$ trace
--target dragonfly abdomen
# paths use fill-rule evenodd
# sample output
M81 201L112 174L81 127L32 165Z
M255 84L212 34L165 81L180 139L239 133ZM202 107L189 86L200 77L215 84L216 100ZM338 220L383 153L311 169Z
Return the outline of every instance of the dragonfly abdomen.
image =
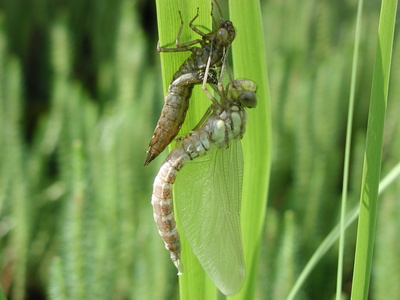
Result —
M172 188L179 171L187 161L192 160L198 157L205 155L213 143L217 148L226 147L231 140L243 134L243 127L242 122L245 112L234 106L227 110L223 110L221 113L211 116L203 126L197 130L191 132L178 140L179 147L171 151L161 167L154 181L152 198L153 214L160 235L164 242L166 249L170 251L170 255L172 260L178 269L179 274L183 273L183 266L180 260L180 256L181 247L179 235L174 217L172 199Z
M149 145L145 165L149 164L152 160L160 154L177 135L185 118L189 105L189 99L192 92L193 86L176 86L171 84L169 87L159 121L158 122Z
M153 210L153 216L158 228L159 233L164 242L166 249L170 251L170 256L178 270L178 274L183 274L183 266L180 260L181 247L179 234L177 229L173 211L172 200L172 187L177 175L177 173L186 161L190 159L188 155L178 155L174 159L166 160L165 162L161 167L155 179L153 186L152 202Z
M171 258L178 270L178 274L183 274L183 266L180 260L180 256L181 247L179 235L174 217L172 201L172 187L176 179L177 174L186 162L204 154L208 151L210 147L209 134L203 129L198 132L192 132L188 134L182 142L182 146L172 151L171 152L161 167L155 179L153 186L152 204L153 208L153 216L158 228L159 233L164 242L166 249L170 251Z

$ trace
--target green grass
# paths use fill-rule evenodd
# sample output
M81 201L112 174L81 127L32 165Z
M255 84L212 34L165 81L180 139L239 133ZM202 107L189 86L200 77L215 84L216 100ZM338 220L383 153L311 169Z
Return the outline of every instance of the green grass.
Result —
M187 25L200 7L198 24L211 28L209 1L157 1L157 8L144 1L60 1L46 0L41 2L1 1L0 6L0 258L2 291L8 299L25 299L29 297L56 299L221 299L185 243L183 254L187 275L179 278L154 224L150 202L154 177L166 153L144 168L145 151L161 110L166 88L173 74L188 54L159 54L156 50L157 38L164 45L174 42L179 26L179 9ZM395 8L393 0L384 0L380 16L380 2L364 2L359 37L358 66L354 85L351 78L357 16L355 1L261 1L261 15L256 1L220 1L226 17L233 21L239 31L231 49L235 77L246 77L258 83L259 106L249 112L249 124L243 141L245 170L242 211L242 226L247 278L243 291L233 299L331 299L335 297L361 299L368 293L370 299L399 299L400 270L398 230L400 217L398 167L400 159L400 100L400 57L389 52L399 53L398 31L391 46ZM346 212L346 234L343 238L343 272L340 294L336 292L339 227L348 100L352 85L354 89L354 111L348 175L347 207L354 208L361 202L360 227L352 225L358 213L353 209ZM189 131L202 115L210 102L196 86L187 121L181 132ZM378 193L380 174L395 174L386 188ZM196 36L185 24L182 41L192 40ZM369 191L370 211L365 210L367 186ZM158 18L153 20L145 12L157 10ZM360 249L371 249L373 244L374 255ZM364 152L368 168L364 172ZM152 28L158 21L158 32Z
M309 276L312 271L323 258L323 256L327 254L328 250L336 243L338 239L342 234L342 230L345 230L357 220L359 215L360 209L360 205L356 205L355 207L350 210L344 218L344 224L341 223L336 226L332 230L326 237L316 250L305 266L302 270L301 274L297 278L296 282L291 289L287 299L294 299L301 287L306 281L307 277ZM379 185L379 196L396 180L400 177L400 162L392 169L390 173L385 176L382 180Z
M359 218L355 258L354 273L352 291L352 299L367 299L369 292L369 284L371 276L372 262L378 206L378 188L380 175L384 128L388 94L391 63L393 44L394 28L396 16L397 1L393 1L387 0L382 2L380 20L378 34L378 42L372 84L371 99L369 113L364 160L360 204L360 214Z
M354 110L354 103L356 84L359 50L360 40L361 20L363 4L363 0L358 1L357 18L355 36L352 66L351 81L346 130L346 137L344 159L341 206L340 215L340 234L339 243L338 262L336 286L336 300L340 300L343 281L343 265L345 242L345 217L347 206L347 194L349 182L350 153L352 141L352 134Z
M257 282L258 260L266 210L272 144L271 133L271 122L269 92L266 64L265 47L259 1L234 1L229 2L230 8L230 18L238 30L238 36L232 46L232 50L234 73L236 78L249 78L258 84L257 94L258 98L258 104L255 110L250 112L246 135L243 139L243 149L245 165L244 170L241 216L245 261L247 272L245 285L240 294L233 299L250 299L254 297Z

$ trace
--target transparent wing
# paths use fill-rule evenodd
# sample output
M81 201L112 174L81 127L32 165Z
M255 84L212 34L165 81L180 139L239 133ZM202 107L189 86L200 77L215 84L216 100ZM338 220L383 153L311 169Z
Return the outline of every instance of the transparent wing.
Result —
M220 149L213 147L205 156L197 158L185 165L179 173L174 187L177 201L173 204L178 211L182 229L184 235L203 268L217 287L226 295L232 295L239 291L244 281L245 274L240 225L240 206L242 190L243 162L243 156L240 140L233 140L228 149Z

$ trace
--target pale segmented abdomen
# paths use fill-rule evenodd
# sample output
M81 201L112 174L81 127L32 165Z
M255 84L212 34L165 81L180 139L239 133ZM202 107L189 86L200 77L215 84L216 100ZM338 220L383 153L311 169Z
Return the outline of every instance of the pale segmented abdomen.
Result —
M159 233L164 242L166 249L170 251L171 258L178 270L178 275L183 273L183 266L180 260L180 255L181 247L179 234L177 230L173 212L172 197L172 188L178 172L187 161L204 154L209 149L210 145L208 141L208 136L203 132L200 134L193 132L186 136L181 148L173 149L161 167L154 181L152 199L153 213L154 219L157 225Z
M178 269L178 274L183 273L183 266L180 260L180 254L181 248L179 234L177 230L173 212L172 197L172 188L179 171L187 161L194 159L205 154L213 144L217 147L225 147L231 140L242 136L244 128L241 120L245 120L245 112L236 106L232 106L228 111L223 111L210 116L206 122L200 129L191 132L187 135L179 139L180 147L173 149L161 167L154 181L152 198L153 212L154 219L157 224L159 233L164 241L166 249L170 251L171 258Z
M153 186L152 204L153 208L153 216L158 228L159 233L164 241L166 249L170 251L171 258L178 270L178 274L183 273L183 267L180 261L180 255L181 247L179 234L177 230L172 207L172 186L175 181L177 173L184 163L189 158L184 155L180 155L164 163L161 167L155 179Z

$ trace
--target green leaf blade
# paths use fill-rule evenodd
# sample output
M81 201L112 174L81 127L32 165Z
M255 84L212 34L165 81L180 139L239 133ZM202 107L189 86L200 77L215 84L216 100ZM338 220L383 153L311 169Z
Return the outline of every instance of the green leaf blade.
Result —
M392 54L394 30L397 2L396 0L384 0L382 3L380 21L378 33L378 43L373 76L371 96L366 144L364 158L363 175L360 202L360 213L358 225L357 240L352 291L352 299L367 299L372 265L372 261L377 213L378 193L380 174L383 139L384 123L390 74L390 67Z
M269 89L267 75L265 50L260 4L257 0L248 1L230 0L230 17L238 31L237 37L232 46L233 54L234 74L235 78L249 78L258 84L257 94L258 98L258 104L256 108L248 113L247 131L242 141L244 157L244 172L241 216L245 261L247 272L247 278L245 285L240 294L233 299L250 299L254 296L257 274L257 270L260 240L262 235L266 208L271 156L271 122L269 96Z
M184 24L180 42L185 42L200 38L197 34L190 29L188 25L190 21L196 14L198 8L199 16L196 21L195 26L200 24L209 28L211 27L211 20L210 15L211 5L209 1L156 0L159 38L161 46L175 47L174 43L176 39L180 25L179 11L181 11L184 20ZM213 299L216 294L216 288L208 278L186 241L185 237L181 233L182 254L182 260L184 267L184 271L183 275L179 276L180 299ZM190 100L189 109L185 121L178 136L185 134L193 128L201 118L208 107L210 103L199 86L195 86ZM176 53L161 53L160 58L161 58L162 74L164 90L165 94L174 74L191 53L189 52L180 52ZM179 228L180 228L179 215L175 214ZM174 201L180 201L176 199L174 194Z

